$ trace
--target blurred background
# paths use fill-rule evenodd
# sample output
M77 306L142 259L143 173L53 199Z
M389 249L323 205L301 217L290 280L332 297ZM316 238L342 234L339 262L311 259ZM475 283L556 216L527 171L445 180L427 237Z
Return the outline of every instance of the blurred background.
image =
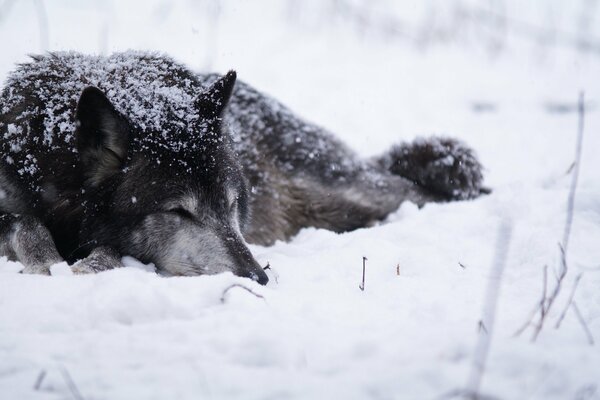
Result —
M0 77L3 81L15 62L27 61L27 54L71 49L100 55L133 48L164 52L197 70L222 72L236 68L239 78L276 97L299 114L330 129L365 156L381 152L392 143L422 135L447 134L463 138L476 148L488 169L492 184L563 172L570 163L570 153L564 157L544 145L550 138L572 148L576 99L580 90L586 91L588 112L593 113L600 84L600 7L597 0L533 0L525 2L516 0L265 0L258 2L238 0L115 1L95 0L0 0ZM500 147L510 152L511 163L496 156Z

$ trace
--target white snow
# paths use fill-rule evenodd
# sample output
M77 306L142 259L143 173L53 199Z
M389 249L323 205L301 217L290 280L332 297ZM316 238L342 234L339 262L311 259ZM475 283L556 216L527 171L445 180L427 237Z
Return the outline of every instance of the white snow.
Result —
M124 268L89 276L71 275L63 263L52 268L52 277L17 274L23 265L0 259L0 399L73 399L70 379L85 399L431 399L464 387L470 372L499 224L508 218L514 223L481 392L504 399L600 399L600 352L597 345L590 346L572 308L558 330L554 328L578 273L584 274L573 298L597 343L600 339L600 115L600 56L534 43L510 35L504 52L489 54L472 39L419 48L405 38L385 40L374 34L361 35L342 21L313 17L318 1L295 12L291 2L222 2L215 13L213 2L93 2L47 1L49 49L107 52L132 48L165 52L195 69L236 70L239 78L272 95L309 120L322 124L366 157L381 152L397 142L431 134L453 135L474 147L486 169L486 181L494 193L473 201L428 205L422 209L407 203L379 226L343 234L307 228L289 243L251 248L259 262L272 267L267 288L229 274L190 278L166 278L129 257ZM537 342L530 342L531 329L518 338L513 336L541 297L543 267L548 264L550 289L559 265L558 241L562 239L577 129L576 112L548 113L553 104L575 105L579 91L585 89L587 105L583 154L568 256L569 270L562 291ZM15 63L40 50L34 2L15 2L0 19L0 77L3 81ZM508 1L509 11L535 25L550 5L558 28L574 32L581 2L529 2ZM394 4L395 13L416 24L424 10L419 1ZM365 291L359 290L363 256L367 257ZM264 298L236 286L223 294L234 283L242 284ZM443 13L438 23L447 22L452 10ZM489 105L486 112L474 112L480 104Z

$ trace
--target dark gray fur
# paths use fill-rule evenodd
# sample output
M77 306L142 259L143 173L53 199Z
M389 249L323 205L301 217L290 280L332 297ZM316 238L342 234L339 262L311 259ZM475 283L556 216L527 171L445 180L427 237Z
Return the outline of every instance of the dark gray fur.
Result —
M426 202L473 198L481 194L481 167L471 150L452 139L432 139L401 145L382 157L366 161L320 127L300 119L281 104L240 81L235 84L235 72L224 76L195 74L166 57L153 54L128 52L104 58L64 52L35 57L11 74L1 95L0 132L0 253L25 264L26 272L47 273L49 266L65 258L77 273L96 272L119 264L119 255L131 255L145 262L153 262L167 274L194 275L228 271L266 283L268 279L244 242L268 245L277 240L288 240L302 228L311 226L341 232L367 226L381 220L407 199L421 206Z

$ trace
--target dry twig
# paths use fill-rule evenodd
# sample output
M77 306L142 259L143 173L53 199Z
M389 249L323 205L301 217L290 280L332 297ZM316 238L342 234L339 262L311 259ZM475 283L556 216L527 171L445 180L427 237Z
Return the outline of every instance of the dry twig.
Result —
M481 319L478 324L478 329L479 333L483 333L482 332L486 334L488 333L487 328L486 329L485 325Z
M578 111L579 118L578 123L578 133L576 147L576 152L573 170L573 176L570 189L569 194L565 227L563 234L562 245L566 256L568 248L570 234L573 218L576 189L577 188L579 172L581 163L581 157L583 141L585 109L584 100L584 94L582 91L579 96Z
M85 400L78 388L67 369L64 367L59 367L62 376L72 396L76 400ZM35 391L39 391L44 380L47 374L47 370L43 368L39 373L34 384L33 388Z
M543 328L548 313L561 291L563 282L567 274L568 269L567 254L574 212L575 197L581 161L581 156L583 141L585 109L583 91L579 96L578 109L578 130L575 159L573 169L573 175L568 197L566 218L562 241L559 245L561 257L559 270L557 273L555 286L551 294L546 298L546 286L547 274L545 266L544 273L545 278L544 291L542 299L535 309L530 318L526 322L523 327L518 330L514 335L519 335L529 326L534 326L534 331L531 341L535 341ZM537 323L532 323L537 314L539 317Z
M47 373L45 369L43 369L39 373L33 388L37 391L39 390L44 379Z
M68 371L64 366L60 370L71 393L75 400L84 400L84 399L79 390Z
M580 280L582 276L582 272L578 274L574 282L569 299L563 311L560 316L555 325L555 329L558 329L567 312L573 301L574 294Z
M479 393L482 380L494 330L495 316L503 273L507 258L512 230L512 223L508 220L504 220L500 226L496 243L492 271L486 290L482 314L482 318L479 322L479 333L474 353L474 357L470 375L464 393L468 393L470 398L481 398Z
M514 336L518 336L523 333L524 330L532 324L535 317L538 311L539 311L545 315L546 304L547 298L547 272L548 266L546 265L544 266L543 283L543 291L542 296L540 300L537 305L533 309L525 323L515 332Z
M589 343L589 344L594 346L595 342L587 324L584 319L576 304L577 303L573 301L572 306L575 313L585 332Z
M365 287L365 272L366 262L367 258L363 256L362 276L362 281L359 287L362 290L360 291L364 291Z
M275 270L271 267L269 262L267 262L267 265L262 269L265 271L270 270L273 276L276 283L278 283L278 280L279 276Z
M225 303L227 293L232 289L238 287L245 290L253 295L258 298L260 298L264 300L264 296L261 295L255 292L251 289L241 284L237 283L236 283L229 286L225 289L224 290L220 299L221 303Z

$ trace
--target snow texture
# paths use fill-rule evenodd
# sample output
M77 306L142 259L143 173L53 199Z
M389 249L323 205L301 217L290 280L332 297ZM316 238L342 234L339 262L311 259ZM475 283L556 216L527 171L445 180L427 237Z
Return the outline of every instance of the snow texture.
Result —
M493 55L469 41L422 49L406 42L361 35L339 21L315 20L279 1L222 3L217 15L199 3L150 1L146 2L81 3L59 0L47 3L51 50L114 51L132 48L164 51L192 67L224 72L234 67L241 79L270 94L306 118L324 125L364 156L383 154L393 144L432 134L456 137L474 148L483 164L486 182L494 191L473 201L426 205L423 209L407 203L379 226L343 234L307 228L290 242L251 248L261 265L271 264L270 281L266 288L230 274L190 278L161 278L152 269L126 257L124 268L88 276L74 276L65 264L53 266L52 277L20 275L21 264L0 259L0 399L74 399L71 380L84 399L434 399L465 386L471 368L485 291L490 275L498 227L505 218L514 221L498 302L495 327L481 389L484 394L503 399L600 400L600 176L599 57L535 41L508 39L506 52ZM576 101L579 90L586 91L585 136L568 258L569 270L562 291L537 342L530 342L531 329L519 337L513 336L541 299L544 265L548 265L550 287L559 264L558 242L563 232L577 126ZM7 18L0 19L1 45L0 76L4 79L17 62L26 62L28 53L40 53L33 2L13 2ZM518 20L554 19L560 31L574 31L581 2L511 1L504 2ZM591 347L573 309L568 310L559 330L554 328L578 273L584 273L573 297L597 344ZM416 25L420 11L440 2L396 3L392 4ZM368 257L364 292L359 289L363 256ZM239 282L264 298L235 286L221 300L225 289ZM440 17L450 20L456 16L449 4Z

